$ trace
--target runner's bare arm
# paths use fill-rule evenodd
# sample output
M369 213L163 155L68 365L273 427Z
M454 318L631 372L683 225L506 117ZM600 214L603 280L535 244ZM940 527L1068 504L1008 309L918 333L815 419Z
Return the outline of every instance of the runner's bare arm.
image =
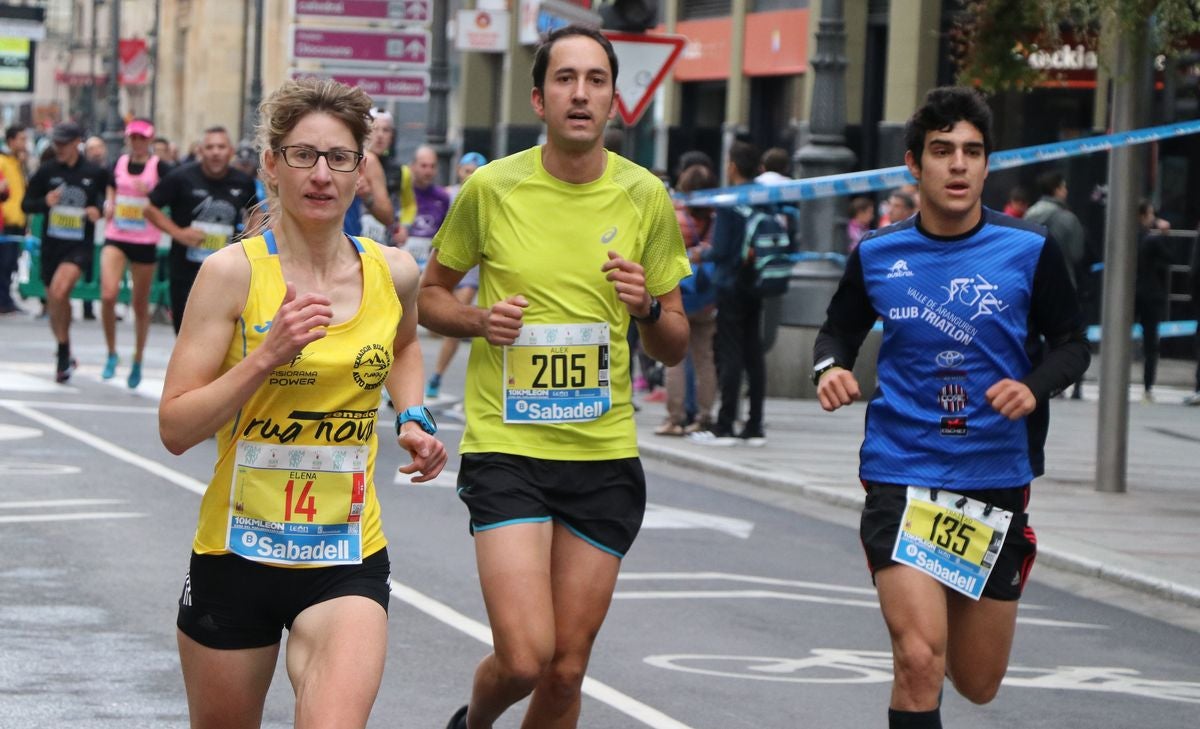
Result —
M168 366L159 413L160 438L169 451L178 455L214 434L231 419L275 368L298 354L306 344L323 336L332 316L329 298L313 293L297 296L292 285L271 322L269 332L264 342L226 372L220 371L239 317L244 309L250 281L250 266L240 245L234 245L216 252L203 263L189 297L186 313Z
M195 228L182 228L177 225L155 205L149 203L145 205L143 214L146 220L175 240L189 246L198 246L203 242L204 232Z
M470 304L465 304L457 300L452 293L465 274L442 264L435 249L427 262L420 284L419 301L420 323L431 330L444 336L461 337L487 336L487 323L489 311Z
M364 205L369 213L385 226L390 226L394 219L394 209L387 188L386 179L380 162L377 156L368 151L364 156L362 174L370 190L369 200L364 200Z
M418 316L417 298L420 272L412 256L403 250L383 247L384 255L388 261L396 291L402 305L402 316L393 345L394 361L385 384L397 411L401 412L409 407L422 404L424 388L423 363L417 330ZM412 480L418 483L436 478L447 461L444 445L432 435L428 434L415 422L404 423L397 442L412 456L412 462L400 468L400 472L408 474L419 472Z
M690 329L682 304L682 299L678 286L660 296L652 297L646 288L644 269L640 264L623 258L614 251L609 250L609 260L604 263L601 269L615 288L620 299L626 306L638 327L646 353L669 367L679 363L686 354ZM661 310L657 321L646 320L651 314L654 298L658 300Z

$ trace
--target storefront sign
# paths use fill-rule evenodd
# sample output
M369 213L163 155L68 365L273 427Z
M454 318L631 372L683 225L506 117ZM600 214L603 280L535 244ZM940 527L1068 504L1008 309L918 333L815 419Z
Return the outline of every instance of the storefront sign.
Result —
M456 49L460 51L491 52L503 52L507 49L509 37L510 15L507 10L459 10L457 17L457 28Z

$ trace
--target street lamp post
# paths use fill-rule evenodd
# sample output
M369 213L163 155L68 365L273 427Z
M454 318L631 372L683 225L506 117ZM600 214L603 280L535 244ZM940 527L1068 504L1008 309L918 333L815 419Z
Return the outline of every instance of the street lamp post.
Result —
M844 131L846 120L845 70L847 62L844 52L846 36L844 28L843 4L841 0L823 0L817 35L816 50L811 62L814 78L810 119L810 137L794 156L801 177L806 178L836 174L849 171L856 161L855 154L845 146ZM833 252L842 249L843 238L838 229L840 199L833 196L803 202L801 206L802 243L807 250L823 252Z
M263 0L254 0L255 14L251 24L254 29L253 53L251 63L251 77L245 106L242 133L243 139L253 141L257 119L258 108L261 102L263 89L262 78L262 66Z
M113 0L110 4L110 33L112 48L109 67L109 76L107 80L107 113L102 136L107 146L109 159L114 160L119 156L123 146L124 131L120 113L119 82L120 40L120 12L121 4L119 0Z
M438 159L438 174L441 181L448 184L452 175L452 151L447 143L449 90L450 92L448 54L446 38L447 8L448 2L433 2L430 56L430 98L428 107L427 130L427 142L436 152Z

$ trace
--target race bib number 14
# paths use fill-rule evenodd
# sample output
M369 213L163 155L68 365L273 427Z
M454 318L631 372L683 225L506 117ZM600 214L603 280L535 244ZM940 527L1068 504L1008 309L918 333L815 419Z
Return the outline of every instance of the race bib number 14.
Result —
M552 325L524 325L516 343L504 347L504 422L516 424L582 422L598 419L611 409L611 393L609 377L609 327L604 323Z

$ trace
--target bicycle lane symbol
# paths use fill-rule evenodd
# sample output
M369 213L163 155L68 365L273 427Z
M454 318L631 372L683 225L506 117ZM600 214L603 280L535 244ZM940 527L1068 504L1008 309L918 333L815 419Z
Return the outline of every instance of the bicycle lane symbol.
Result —
M851 684L888 683L892 681L892 657L890 652L831 649L813 649L810 656L802 658L758 656L688 654L667 654L646 657L644 662L659 668L720 677L811 684ZM1121 694L1170 701L1200 704L1200 682L1159 680L1146 678L1137 670L1119 667L1060 666L1052 668L1011 666L1003 683L1010 687L1086 691Z

